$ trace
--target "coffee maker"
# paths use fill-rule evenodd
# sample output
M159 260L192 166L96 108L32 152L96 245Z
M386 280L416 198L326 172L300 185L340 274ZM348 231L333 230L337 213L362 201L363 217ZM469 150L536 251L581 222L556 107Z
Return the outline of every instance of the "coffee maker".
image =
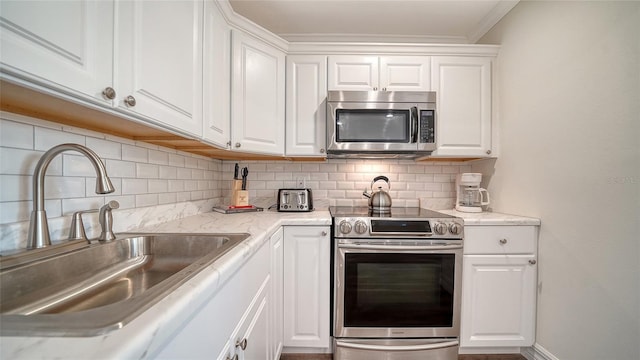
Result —
M487 206L490 202L489 194L486 189L480 187L482 177L482 173L462 173L457 175L456 180L456 186L457 192L455 210L463 212L468 212L477 213L483 211L483 206Z

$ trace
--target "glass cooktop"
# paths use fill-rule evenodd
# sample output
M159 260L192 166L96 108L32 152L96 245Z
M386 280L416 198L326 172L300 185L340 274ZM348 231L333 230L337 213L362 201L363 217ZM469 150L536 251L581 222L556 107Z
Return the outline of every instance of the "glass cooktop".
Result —
M409 218L455 218L453 216L427 209L415 207L392 207L390 213L381 213L373 212L367 207L332 206L328 208L333 218L334 217L359 217L382 218L394 218L398 219Z

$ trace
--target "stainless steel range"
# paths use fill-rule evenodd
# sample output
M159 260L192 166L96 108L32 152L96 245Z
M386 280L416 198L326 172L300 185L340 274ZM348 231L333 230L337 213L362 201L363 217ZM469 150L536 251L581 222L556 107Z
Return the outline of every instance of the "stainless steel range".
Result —
M391 214L371 213L367 207L329 207L333 218L334 253L333 295L334 299L334 359L366 360L422 359L457 360L460 317L463 223L462 219L425 209L415 208L392 208Z

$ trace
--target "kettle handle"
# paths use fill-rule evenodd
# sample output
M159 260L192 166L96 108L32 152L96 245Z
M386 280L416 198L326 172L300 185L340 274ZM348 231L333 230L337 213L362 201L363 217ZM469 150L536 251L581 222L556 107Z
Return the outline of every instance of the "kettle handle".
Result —
M371 188L373 191L373 186L375 183L376 182L380 180L384 180L387 184L389 189L390 189L390 182L388 178L388 177L381 175L374 178L371 183Z

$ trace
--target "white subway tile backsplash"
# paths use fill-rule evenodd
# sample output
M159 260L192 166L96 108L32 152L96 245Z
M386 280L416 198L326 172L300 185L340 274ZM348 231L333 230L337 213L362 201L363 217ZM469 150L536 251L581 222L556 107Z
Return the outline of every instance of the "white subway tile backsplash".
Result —
M19 175L0 175L0 202L9 201L24 201L31 200L32 187L31 176Z
M156 194L143 194L139 195L135 195L135 201L136 207L139 207L154 206L159 204L158 199L158 195Z
M85 177L52 176L47 176L45 180L45 198L48 199L76 198L85 196Z
M165 204L176 203L177 201L177 194L175 193L161 193L163 194L158 194L158 203L161 204Z
M76 177L80 176L85 177L95 177L96 172L93 166L89 160L85 156L81 155L72 155L62 154L63 164L63 176L72 176Z
M71 215L77 211L81 211L98 209L105 204L105 196L99 196L97 197L86 197L78 198L62 199L62 215Z
M81 135L65 132L47 128L35 127L34 136L34 149L39 150L46 151L55 146L65 143L73 143L83 145L85 145L85 137Z
M106 201L110 201L114 200L118 202L119 204L119 210L135 208L135 195L130 195L114 196L108 195L110 196L106 197Z
M139 178L158 178L159 176L159 165L141 163L137 163L136 166L136 177Z
M168 180L160 180L152 179L148 181L148 191L152 193L160 193L167 192L168 190Z
M177 168L172 166L160 166L159 169L159 178L162 179L176 179L177 177Z
M127 177L132 178L136 176L136 163L128 161L112 160L106 160L105 164L107 171L109 177Z
M17 202L0 202L0 223L10 223L24 221L29 221L31 208L32 203L28 201L19 201Z
M124 195L128 195L143 194L148 192L148 180L146 179L126 178L122 180L122 189L121 193Z
M12 121L4 120L6 113L2 113L2 119L0 119L0 142L3 147L10 147L24 149L33 149L34 147L33 140L34 142L34 127L30 125Z
M122 157L122 144L116 142L110 141L100 138L90 137L86 137L86 146L93 150L96 154L102 158L103 162L107 159L115 159L120 160Z
M169 163L168 156L169 155L167 152L156 150L149 150L148 154L149 158L149 163L153 164L166 165Z
M32 175L36 165L43 152L28 149L6 148L2 147L0 150L0 174L25 175ZM56 157L50 163L47 170L47 174L56 175L61 175L62 173L61 167L62 161L61 157Z
M186 159L185 157L185 166L186 168L197 169L198 167L198 159L192 158L187 157Z
M124 144L122 146L122 160L143 163L148 163L148 151L146 148L142 148L135 146Z
M168 165L179 167L184 167L185 165L185 156L177 154L168 154Z

